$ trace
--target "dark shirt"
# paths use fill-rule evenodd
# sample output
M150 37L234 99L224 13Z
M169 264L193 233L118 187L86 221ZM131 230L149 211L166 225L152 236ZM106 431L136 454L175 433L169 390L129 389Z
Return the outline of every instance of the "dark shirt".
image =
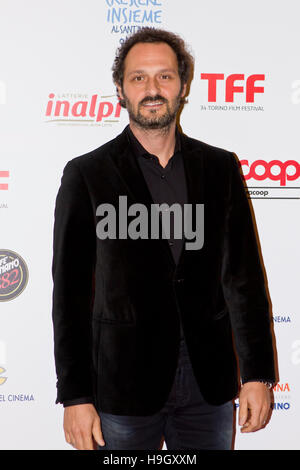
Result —
M167 203L167 210L173 203L177 203L181 205L183 216L183 207L187 202L187 191L184 168L181 150L180 134L176 128L176 142L173 156L170 158L165 168L161 166L158 157L146 151L134 135L128 125L127 132L133 150L136 156L154 203L158 204ZM173 224L174 220L172 210L170 216L170 234L169 243L174 260L177 265L180 255L184 245L184 237L175 239L174 235ZM182 234L184 233L182 224Z
M188 202L186 181L181 147L180 134L176 127L176 142L173 156L168 161L165 167L161 166L158 157L150 153L141 145L132 132L129 126L127 126L127 133L133 150L143 174L145 180L152 197L154 203L159 204L166 203L169 210L173 203L181 204L182 216L184 205ZM171 210L170 217L170 231L169 244L175 262L177 265L184 245L184 228L182 223L182 238L174 238L174 218ZM181 339L184 339L184 335L181 321L180 328Z
M187 189L181 148L180 133L176 127L176 142L173 156L169 160L165 168L161 166L158 157L147 152L134 135L128 124L127 129L127 133L130 144L138 162L151 195L154 203L158 204L167 203L170 208L173 203L179 203L182 208L182 216L183 214L183 205L187 202ZM182 224L182 238L174 238L172 210L170 216L170 232L169 243L175 263L177 264L184 245L184 233ZM78 404L89 403L93 403L92 397L84 397L72 400L68 400L63 403L64 407ZM184 337L181 321L180 323L181 339L185 338Z

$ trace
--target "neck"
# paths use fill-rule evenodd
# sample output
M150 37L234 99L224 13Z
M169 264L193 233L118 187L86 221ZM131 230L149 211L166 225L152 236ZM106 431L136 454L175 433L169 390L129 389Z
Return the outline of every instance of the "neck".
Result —
M130 127L133 133L137 139L146 150L150 153L158 157L160 164L164 167L167 165L168 161L174 153L176 138L175 134L176 128L176 123L175 121L167 128L151 130L146 130L138 126L130 120Z

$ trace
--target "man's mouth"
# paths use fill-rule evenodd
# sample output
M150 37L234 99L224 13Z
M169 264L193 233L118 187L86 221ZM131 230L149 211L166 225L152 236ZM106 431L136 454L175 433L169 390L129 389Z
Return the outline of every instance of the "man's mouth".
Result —
M164 102L160 101L154 101L156 102L152 102L144 103L143 106L151 108L158 107L164 104Z

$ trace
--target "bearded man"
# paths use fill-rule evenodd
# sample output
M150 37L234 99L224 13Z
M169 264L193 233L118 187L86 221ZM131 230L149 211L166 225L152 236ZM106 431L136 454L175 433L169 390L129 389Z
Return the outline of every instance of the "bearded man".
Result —
M57 402L64 405L64 429L66 441L78 449L152 450L161 448L164 440L168 449L232 449L234 421L234 399L239 395L239 425L244 433L256 431L264 426L270 414L270 388L275 382L275 377L268 297L250 208L238 162L233 153L183 135L176 123L192 77L193 59L181 37L163 30L143 28L125 41L117 52L113 67L113 78L121 104L128 111L129 124L120 135L92 152L72 159L65 167L56 202L54 234L53 279L53 312L55 355L57 378ZM103 205L116 208L121 195L126 198L131 223L137 207L147 208L149 219L160 206L169 217L158 237L116 236L115 231L99 236ZM173 206L194 218L204 207L204 217L196 232L202 231L202 243L195 246L188 242L188 233L176 236ZM76 263L81 252L80 270ZM183 217L179 225L186 229Z

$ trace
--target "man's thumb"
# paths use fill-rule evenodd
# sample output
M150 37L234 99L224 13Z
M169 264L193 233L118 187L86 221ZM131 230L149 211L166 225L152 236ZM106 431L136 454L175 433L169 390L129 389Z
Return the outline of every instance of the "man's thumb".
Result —
M96 419L93 424L92 431L93 436L95 440L99 445L104 446L105 444L102 433L99 419Z
M248 409L247 400L240 400L239 407L239 426L243 426L246 423L248 415Z

